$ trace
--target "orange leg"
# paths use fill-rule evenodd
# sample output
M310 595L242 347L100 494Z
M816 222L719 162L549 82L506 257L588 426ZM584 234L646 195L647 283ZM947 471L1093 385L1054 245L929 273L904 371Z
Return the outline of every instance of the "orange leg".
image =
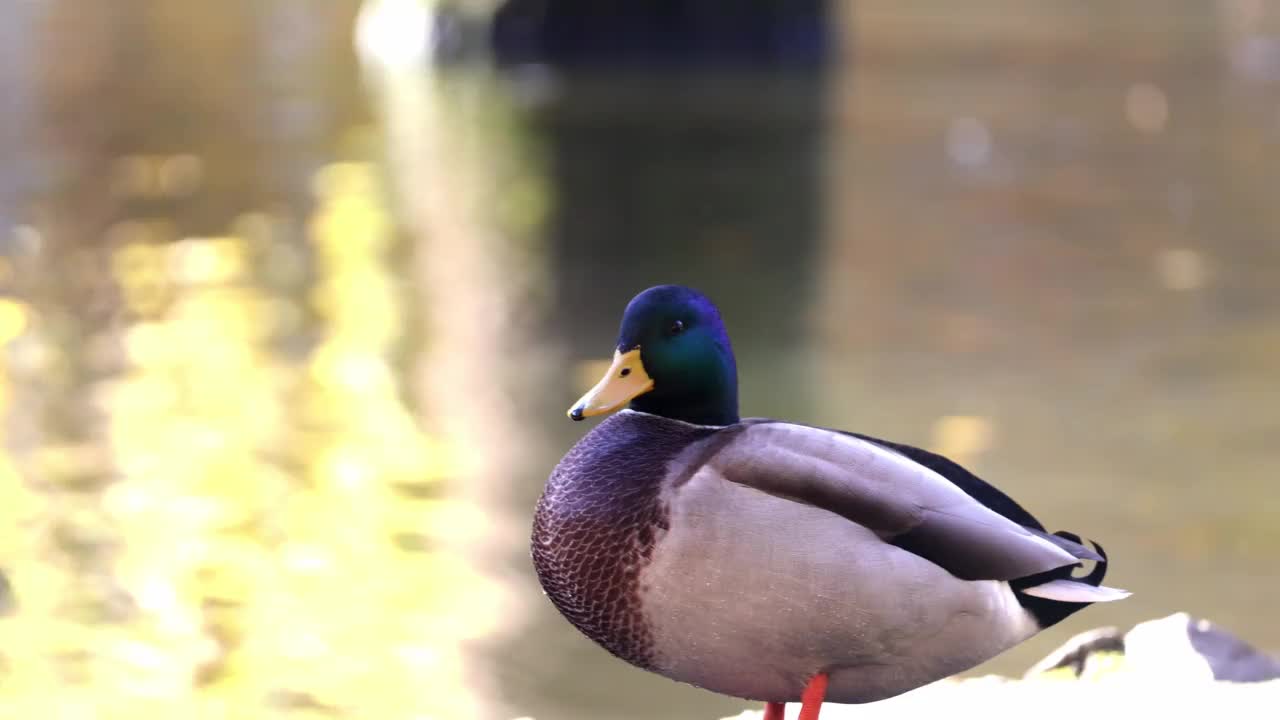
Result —
M778 703L771 702L766 703L763 720L784 720L785 706L783 703Z
M798 720L818 720L820 711L826 694L828 683L828 674L820 673L810 679L802 694L802 705Z

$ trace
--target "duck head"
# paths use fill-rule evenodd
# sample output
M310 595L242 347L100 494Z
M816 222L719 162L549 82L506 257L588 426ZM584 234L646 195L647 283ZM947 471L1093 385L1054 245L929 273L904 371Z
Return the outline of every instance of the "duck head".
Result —
M708 425L728 425L738 421L736 364L730 342L717 308L707 297L688 287L664 285L647 289L633 298L624 312L612 362L604 377L567 412L573 420L615 411L629 402L632 409L692 423Z

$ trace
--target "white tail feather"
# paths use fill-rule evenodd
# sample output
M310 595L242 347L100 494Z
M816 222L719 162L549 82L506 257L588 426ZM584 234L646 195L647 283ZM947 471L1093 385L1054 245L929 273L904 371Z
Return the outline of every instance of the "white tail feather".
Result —
M1103 586L1096 586L1064 579L1056 579L1043 584L1022 589L1018 591L1023 594L1055 601L1070 602L1106 602L1119 600L1129 597L1131 593L1127 591Z

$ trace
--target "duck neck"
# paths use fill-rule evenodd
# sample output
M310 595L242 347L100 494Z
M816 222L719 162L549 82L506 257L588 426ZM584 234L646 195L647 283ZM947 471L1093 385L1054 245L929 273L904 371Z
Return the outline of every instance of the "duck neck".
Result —
M715 380L700 383L684 392L650 392L635 398L630 405L631 409L693 424L719 426L735 424L740 420L739 414L736 369L731 366L725 372L717 373Z

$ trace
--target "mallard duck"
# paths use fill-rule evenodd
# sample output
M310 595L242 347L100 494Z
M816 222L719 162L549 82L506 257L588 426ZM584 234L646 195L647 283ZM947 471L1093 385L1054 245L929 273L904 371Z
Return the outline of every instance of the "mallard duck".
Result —
M817 720L822 702L863 703L888 698L976 666L1092 603L1122 599L1128 593L1100 585L1107 567L1103 549L1067 532L1052 533L1008 496L945 457L921 449L860 434L771 419L739 417L735 358L719 311L707 297L690 288L668 285L641 291L625 309L611 364L603 378L568 411L573 420L618 411L593 428L557 463L537 506L532 532L532 557L541 585L555 606L577 629L618 657L648 671L723 694L765 702L766 720L782 720L784 703L801 701L801 720ZM1083 577L1072 574L1085 560L1096 565Z

